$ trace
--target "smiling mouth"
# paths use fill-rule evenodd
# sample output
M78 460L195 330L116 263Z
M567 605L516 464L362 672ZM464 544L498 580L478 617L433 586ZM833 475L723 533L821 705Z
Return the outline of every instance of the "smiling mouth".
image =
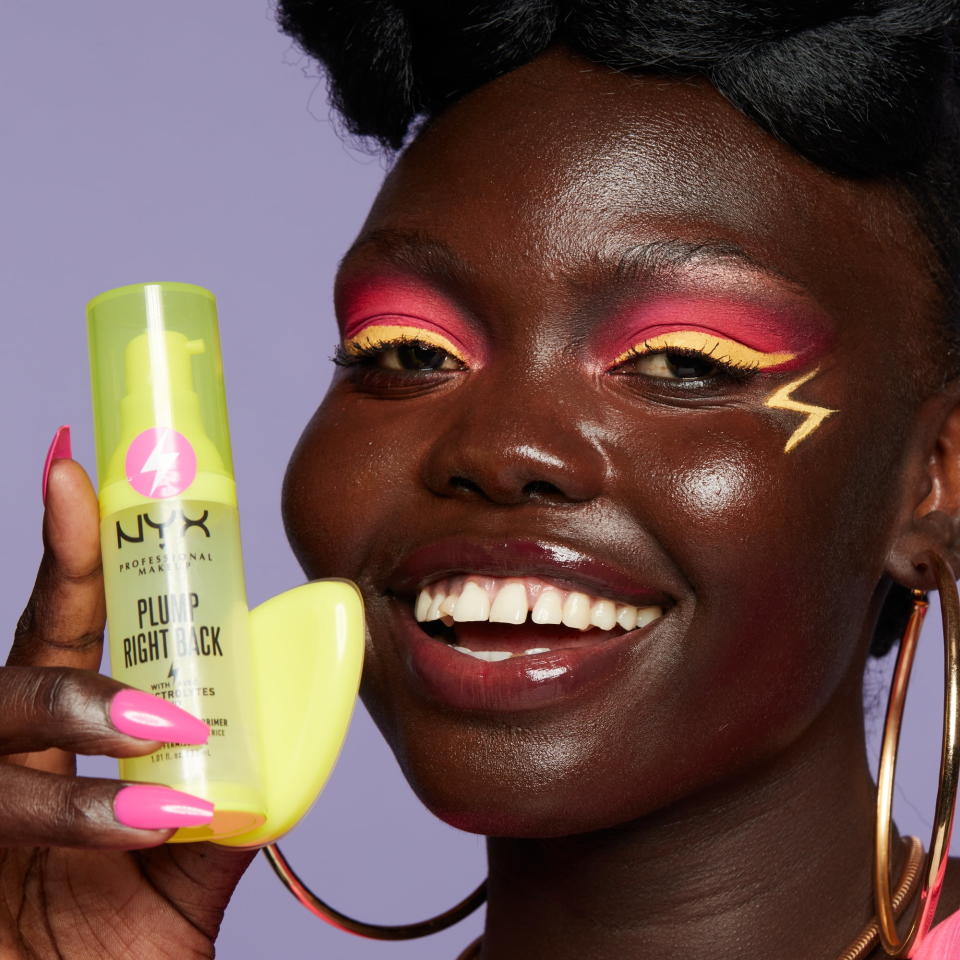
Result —
M536 656L593 645L648 625L663 616L663 606L638 606L572 589L539 577L499 577L465 574L440 579L422 588L416 596L413 615L428 635L444 642L460 653L489 662Z

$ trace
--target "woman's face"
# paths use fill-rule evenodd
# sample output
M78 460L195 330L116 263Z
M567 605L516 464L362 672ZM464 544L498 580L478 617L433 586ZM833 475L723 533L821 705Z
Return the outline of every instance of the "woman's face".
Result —
M919 404L911 379L933 334L934 296L916 231L885 187L833 178L763 132L704 83L618 74L556 50L467 96L428 127L396 163L340 273L335 296L347 357L290 463L283 506L290 539L309 577L353 577L364 592L370 633L363 696L416 791L437 814L459 827L497 835L549 836L620 824L740 773L791 745L837 697L856 698L862 664L913 465L904 446ZM417 623L419 591L421 618L445 596L456 622ZM574 624L483 622L489 601L497 618L558 619ZM581 631L580 610L589 610L600 626Z

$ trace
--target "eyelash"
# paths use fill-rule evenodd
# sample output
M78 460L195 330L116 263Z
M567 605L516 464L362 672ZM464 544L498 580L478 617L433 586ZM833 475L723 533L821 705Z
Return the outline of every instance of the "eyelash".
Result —
M423 340L401 337L391 341L381 341L375 344L364 346L354 346L349 350L342 344L336 344L331 360L336 366L344 368L367 367L373 367L373 362L389 351L401 347L420 347L424 349L444 353L449 357L459 363L463 363L459 358L438 346ZM428 373L446 373L452 371L424 371Z
M377 346L356 348L352 351L347 351L344 345L337 343L331 360L338 367L347 368L364 365L371 359L381 354L386 346L395 346L381 344Z
M753 378L760 369L759 361L750 362L738 361L728 356L719 356L715 353L720 347L719 342L709 351L682 346L673 346L647 341L630 349L610 372L615 372L632 361L661 354L705 360L714 365L717 369L707 376L698 379L686 378L676 382L701 383L725 378L740 383L746 382ZM349 351L343 344L337 344L331 360L337 366L343 368L364 367L373 370L377 360L390 350L405 346L412 346L444 353L456 362L463 363L458 358L434 344L414 338L399 337L394 340L363 346L354 345ZM427 373L446 373L452 371L425 370L416 372L421 376Z
M681 346L672 347L668 344L652 344L649 340L640 345L631 348L611 372L634 360L659 354L667 354L675 356L706 360L715 365L719 370L699 381L716 379L720 375L739 382L747 382L761 369L758 361L750 363L735 360L729 357L716 356L715 351L721 346L718 342L710 352ZM691 379L689 382L699 382Z

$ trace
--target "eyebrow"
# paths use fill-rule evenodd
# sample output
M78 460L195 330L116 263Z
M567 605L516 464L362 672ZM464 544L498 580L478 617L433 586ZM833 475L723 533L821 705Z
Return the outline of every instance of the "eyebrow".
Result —
M351 259L369 249L379 258L402 270L428 276L435 279L455 282L476 274L476 269L454 251L448 244L421 231L381 228L361 235L348 249L341 259L338 267L343 268Z
M676 238L665 238L646 242L628 248L621 253L613 269L618 279L625 280L667 272L672 269L704 262L713 263L734 263L752 271L770 275L800 294L809 295L809 291L800 283L780 270L754 256L741 246L730 241L711 239L692 241Z
M735 264L754 272L768 275L796 294L809 299L812 293L800 282L731 241L715 239L688 240L679 238L658 238L615 251L595 250L584 259L614 283L634 282L700 263ZM479 271L444 242L421 231L380 228L359 236L340 260L340 268L355 256L370 249L381 259L404 271L427 276L438 281L456 285L477 276ZM577 276L577 267L559 269L559 274L576 286L582 281Z

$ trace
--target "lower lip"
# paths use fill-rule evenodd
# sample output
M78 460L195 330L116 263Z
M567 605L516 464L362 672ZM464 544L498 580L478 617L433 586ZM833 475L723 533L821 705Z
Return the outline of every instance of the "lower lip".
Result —
M431 699L458 710L488 712L514 712L545 708L575 698L597 683L610 679L623 667L637 641L648 633L659 620L645 627L586 646L554 650L549 653L517 656L502 661L488 662L457 651L443 641L430 637L419 627L407 605L398 603L402 634L406 649L406 665L417 687Z

